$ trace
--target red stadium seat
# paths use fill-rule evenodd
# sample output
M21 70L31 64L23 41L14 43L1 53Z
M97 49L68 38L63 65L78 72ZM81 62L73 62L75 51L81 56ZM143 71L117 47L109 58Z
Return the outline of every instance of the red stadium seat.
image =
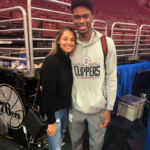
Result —
M23 18L22 12L20 11L13 11L12 14L12 18L14 19ZM14 21L13 23L19 24L23 24L23 21Z
M139 21L140 20L140 16L136 15L133 15L133 19Z
M145 33L146 35L145 31L141 31L141 36L140 37L140 43L144 44L145 42L145 35L144 37ZM141 29L144 30L144 29L145 28ZM141 41L142 40L144 40L144 41Z
M37 14L40 16L45 16L46 14L46 12L42 11L37 11Z
M110 28L111 28L114 22L118 22L117 21L109 20L103 20L107 23L107 27Z
M126 15L125 18L129 20L133 20L133 17L130 15Z
M68 25L64 24L64 27L69 27L73 29L74 30L76 30L76 27L74 25L70 25L66 24Z
M94 25L94 27L101 27L102 25L103 24L99 22L95 22Z
M18 2L11 2L9 5L12 7L19 5L18 4Z
M107 28L107 36L110 37L111 33L111 28Z
M128 23L131 23L136 24L136 22L132 19L126 19L127 24Z
M39 22L39 20L32 20L32 28L38 28Z
M145 41L145 44L150 44L150 36L150 32L148 32L146 33L147 37L146 35L145 40L149 40L149 41ZM149 31L150 31L150 30L149 29Z
M46 15L44 15L42 16L39 17L43 19L48 19Z
M104 20L111 20L111 16L104 16Z
M10 7L8 3L6 4L7 3L3 4L1 3L0 5L1 9L9 8Z
M102 15L108 15L108 11L102 11Z
M150 21L145 23L146 25L150 25Z
M41 19L48 19L47 16L47 15L43 16L40 16ZM46 21L42 21L42 25L44 22Z
M118 21L118 17L116 16L112 16L111 19L112 22L117 22ZM108 21L109 21L109 20L108 19Z
M12 1L11 0L3 0L3 3L7 3Z
M144 20L140 22L143 24L149 24L149 20Z
M141 16L141 21L148 21L148 17L146 16Z
M55 20L65 21L66 19L63 17L58 17L60 16L56 17L58 16L52 16L52 19Z
M66 17L67 21L72 23L73 22L73 18L67 18Z
M55 20L61 21L65 22L67 20L63 17L57 16L52 16L52 19ZM64 24L62 23L56 23L56 27L57 29L61 29L63 25L64 27Z
M59 23L58 26L58 30L59 30L63 27L69 27L73 29L74 30L76 30L76 27L73 25L61 23Z
M71 17L66 15L60 14L60 17L62 17L66 19L66 18ZM57 14L57 16L58 16L58 15Z
M101 33L101 34L105 35L105 33L104 29L97 29L95 30Z
M38 28L39 22L39 20L32 20L32 28ZM38 15L33 13L32 12L32 17L38 18Z
M123 36L123 40L135 40L136 37L134 36L135 35L135 31L124 31L124 35L129 35L129 36ZM134 41L123 41L123 44L133 44L134 43ZM133 36L132 36L133 35Z
M58 18L59 14L55 13L49 13L49 18L52 18L53 16L57 16Z
M43 29L49 29L56 30L56 23L44 22L43 21L42 28ZM56 37L56 32L46 31L42 31L42 37Z
M114 11L113 10L109 10L108 13L109 17L110 16L114 15Z
M72 13L71 10L65 10L65 12L71 14Z
M9 12L4 12L6 13L1 13L0 16L0 18L9 19L10 19L9 13L10 14Z
M4 13L0 13L0 18L9 19L10 19L10 12L6 12ZM8 7L9 6L4 5L0 5L0 9L4 9Z
M95 19L100 20L104 20L104 16L98 15L97 16L96 14Z
M118 22L121 22L126 23L126 19L124 18L118 18Z
M114 30L113 34L118 34L113 36L113 40L122 40L122 35L123 37L122 33L123 35L123 31L117 30L119 31L115 30ZM122 41L115 41L113 42L117 45L121 45L122 43ZM117 37L117 35L118 35L118 36Z

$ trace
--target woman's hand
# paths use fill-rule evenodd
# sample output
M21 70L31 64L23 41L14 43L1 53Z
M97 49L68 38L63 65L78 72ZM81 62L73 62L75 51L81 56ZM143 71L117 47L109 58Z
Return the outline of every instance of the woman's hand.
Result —
M55 123L53 124L49 124L47 130L47 134L50 136L55 136L56 132L56 124Z
M42 86L40 86L40 91L42 91Z

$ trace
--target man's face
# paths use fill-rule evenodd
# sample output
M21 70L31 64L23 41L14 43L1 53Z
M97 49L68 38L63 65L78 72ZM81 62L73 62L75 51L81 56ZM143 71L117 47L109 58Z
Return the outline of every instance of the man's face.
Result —
M75 26L80 34L85 34L89 32L91 28L92 23L94 20L94 16L92 14L91 10L86 7L82 6L77 6L79 7L74 8L73 13L73 22Z

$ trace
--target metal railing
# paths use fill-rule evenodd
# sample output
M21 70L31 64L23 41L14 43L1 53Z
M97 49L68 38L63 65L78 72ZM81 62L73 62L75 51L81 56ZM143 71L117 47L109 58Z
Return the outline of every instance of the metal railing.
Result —
M141 25L139 31L138 40L137 45L137 49L135 57L136 60L137 58L138 60L139 56L148 56L149 55L150 57L150 25ZM148 27L147 29L145 28ZM149 33L148 35L146 34ZM143 31L143 35L142 33ZM148 45L147 43L148 41ZM143 29L144 28L146 29Z
M32 28L32 20L36 20L48 22L59 23L71 25L73 25L73 23L69 22L62 21L50 19L44 19L40 18L32 17L31 12L33 11L31 11L32 9L41 11L54 13L63 15L72 16L73 16L73 14L61 12L59 11L57 11L46 9L41 8L37 7L32 7L31 5L31 1L33 0L28 0L27 4L28 8L28 16L29 30L29 34L30 48L30 52L31 66L31 70L32 72L35 68L36 69L40 67L34 67L34 61L37 60L42 60L46 58L44 57L33 57L33 52L37 51L38 50L45 50L49 51L53 48L34 48L33 45L33 41L54 41L54 39L46 38L33 38L32 34L34 30L35 31L43 31L54 32L58 32L59 30L48 29L36 28ZM107 34L107 25L105 21L95 20L94 19L93 25L96 21L97 22L104 24L105 26L104 28L100 27L97 27L97 29L102 29L106 32L104 33ZM70 4L58 1L48 0L44 0L48 2L53 2L59 4L68 6L72 6Z
M38 67L34 67L34 61L41 60L42 60L46 57L35 57L33 56L34 52L40 51L41 52L49 51L53 48L49 47L33 47L33 42L36 41L48 41L53 42L55 38L33 38L33 34L32 36L33 31L43 31L54 32L58 32L59 30L36 28L32 28L32 20L36 20L40 21L65 24L72 25L74 24L71 22L62 21L50 19L46 19L34 17L31 16L32 12L32 9L40 11L48 12L65 15L69 16L73 16L73 14L57 11L46 9L31 6L31 1L33 0L28 0L27 4L28 8L28 14L29 34L29 44L28 43L28 38L27 25L26 14L25 10L21 7L19 6L0 10L0 13L11 11L14 11L20 9L23 15L23 18L14 19L2 20L1 19L0 23L9 22L19 21L23 20L23 28L13 29L8 29L0 30L0 32L9 32L9 31L13 32L17 32L24 31L24 37L26 38L20 39L0 39L0 42L4 41L2 42L8 41L6 42L15 41L24 41L25 43L25 48L12 48L0 47L0 50L15 51L27 50L26 51L26 58L12 57L0 56L0 59L13 60L26 61L27 63L27 71L31 72L30 73L30 76L34 76L34 70ZM134 58L138 56L138 55L147 54L145 53L139 53L140 49L138 48L141 46L140 39L141 34L142 28L146 26L147 25L141 26L138 36L138 25L136 24L127 23L115 22L112 26L111 34L111 38L115 41L113 42L120 42L118 41L125 42L133 42L133 44L116 44L117 54L118 52L117 57L122 57L120 58L127 57ZM92 27L99 29L104 31L105 35L107 35L107 23L104 21L98 20L94 20ZM136 33L134 35L122 34L114 34L114 30L115 32L116 30L125 32L126 31L131 31ZM127 36L133 36L136 38L132 39L114 39L114 35L115 37L120 36L124 37ZM135 29L122 28L118 28L114 27L117 25L122 25L134 27ZM58 4L62 4L62 3L67 6L70 6L70 4L62 2L50 0L44 0L46 1L53 2ZM97 22L104 25L103 27L101 26L94 27L94 24ZM144 44L143 46L150 46L150 44ZM28 46L29 45L30 45L30 52ZM144 50L149 50L145 48L144 48ZM150 36L148 35L143 35L146 36ZM137 48L137 53L136 51Z
M27 64L27 71L30 71L30 66L29 51L28 37L27 24L26 12L25 11L22 7L18 6L14 7L3 9L0 10L0 13L9 12L19 10L22 12L23 16L23 18L13 19L4 20L0 20L0 23L10 22L19 21L23 21L23 28L13 29L8 29L0 30L0 32L17 32L24 31L24 39L0 39L0 41L4 41L0 43L2 44L6 41L11 41L11 43L10 43L11 45L12 41L24 41L25 43L25 48L12 48L0 47L0 50L6 50L10 52L19 51L19 52L23 50L24 51L26 51L26 58L12 57L0 56L0 59L7 60L14 60L25 61Z
M92 23L92 27L93 27L96 29L100 29L104 30L106 36L107 34L107 23L105 21L99 20L94 20L93 25ZM63 2L62 2L55 0L43 0L45 1L53 3L62 5L71 7L71 4ZM103 27L94 27L94 22L95 24L96 22L104 24L105 25L104 29Z
M105 21L99 20L94 20L93 24L92 25L93 28L97 29L104 30L106 36L107 34L107 23ZM94 27L94 25L96 22L99 23L104 24L105 27L100 27L102 26L98 27L99 26Z
M70 6L71 8L71 4L63 2L62 2L55 0L43 0L45 1L53 3L60 4L66 6Z
M24 32L24 38L18 39L0 39L0 44L8 43L6 44L12 44L13 41L16 41L21 42L19 41L25 42L25 48L4 47L0 47L0 50L14 53L13 52L17 51L18 52L23 51L21 50L26 51L26 58L13 57L5 56L0 56L0 59L9 60L16 60L23 61L27 62L27 69L23 71L25 71L28 77L34 77L34 70L37 68L41 68L39 67L34 67L34 61L41 60L42 60L46 57L41 56L39 57L35 57L33 56L34 52L46 52L51 50L53 48L49 47L33 47L33 42L36 41L36 42L41 41L53 42L55 38L33 38L33 34L32 36L33 31L43 31L54 32L58 32L59 30L48 29L36 28L32 28L32 20L37 20L43 22L61 23L62 24L73 25L73 23L71 22L62 21L50 19L46 19L33 17L31 16L32 10L33 9L39 11L49 12L63 15L72 16L74 16L72 14L63 12L46 9L31 6L31 1L33 0L28 0L27 4L28 6L28 14L29 34L29 38L28 40L27 19L26 13L25 11L22 7L18 6L10 8L2 9L1 8L0 13L8 12L12 11L21 10L22 14L23 14L23 18L13 19L0 20L0 23L11 22L19 21L23 21L23 26L22 28L12 29L4 29L0 30L0 32ZM135 59L139 56L148 55L150 55L150 44L146 44L143 42L150 41L150 39L143 39L140 37L150 37L150 35L146 35L146 33L150 32L150 29L144 30L142 29L145 27L150 27L150 26L146 25L142 25L139 30L137 24L123 23L119 22L115 22L112 26L111 34L111 38L116 42L122 41L122 44L116 44L117 57L121 58L126 57L131 59ZM99 20L94 20L93 24L91 25L96 29L100 29L100 31L104 31L104 34L107 35L107 24L105 21ZM132 31L136 33L134 35L118 34L114 34L115 30L124 32L127 31ZM46 0L44 1L60 4L60 5L71 6L70 4L58 1L50 0ZM128 36L133 36L136 38L132 39L117 39L113 37L116 36L121 36L123 37ZM118 28L114 27L117 25L122 25L131 26L135 28L135 29L122 28ZM99 23L105 25L103 26L98 26L94 27L94 23ZM133 44L123 44L124 41L125 42L129 42L133 41ZM141 32L145 32L145 35L142 35ZM29 49L29 45L30 43L30 51ZM29 43L28 42L29 39Z
M41 49L39 48L33 48L33 41L54 41L54 39L42 38L33 38L32 33L34 31L43 31L54 32L58 32L59 30L48 29L36 28L32 28L32 20L36 20L49 22L60 23L68 24L72 25L74 23L61 21L49 19L44 19L32 17L31 12L33 11L31 11L32 9L37 10L48 12L60 14L65 15L72 16L72 14L62 12L46 9L36 7L32 7L31 5L31 1L33 0L28 0L27 4L28 8L28 17L29 29L29 33L30 49L30 59L32 60L31 63L31 71L34 71L35 68L38 68L36 67L34 67L34 60L41 60L45 58L46 57L35 57L34 59L33 54L33 52L37 50L39 50ZM48 51L52 48L41 48L43 50L46 50ZM58 2L61 4L62 4L62 2Z
M115 42L119 42L119 44L115 44L116 47L117 57L126 57L130 59L134 59L134 58L136 51L137 42L138 36L138 25L136 24L127 23L115 22L112 26L111 33L111 37L114 41ZM126 34L123 33L123 32L127 32L125 31L137 32L134 34L130 34L132 35ZM129 37L131 36L136 38L133 39L124 39L122 38L127 36ZM121 33L120 35L120 33L118 34L114 34L114 31L122 31L122 35ZM134 42L131 44L126 44L126 42ZM137 29L135 29L129 28L127 27L133 27ZM115 37L119 37L117 36L121 36L121 38L113 38ZM123 27L120 27L121 26L123 25ZM119 26L119 27L115 27L118 26Z

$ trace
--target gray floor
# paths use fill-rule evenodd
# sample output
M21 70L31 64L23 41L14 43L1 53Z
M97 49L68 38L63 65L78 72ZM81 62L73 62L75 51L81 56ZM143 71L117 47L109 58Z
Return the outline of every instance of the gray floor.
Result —
M132 147L129 146L130 141L139 141L143 143L145 141L146 135L146 129L143 125L140 119L134 122L131 122L126 119L122 117L120 117L114 116L113 118L112 116L112 121L108 127L107 130L105 137L105 142L102 150L132 150ZM0 150L37 150L34 148L23 148L20 146L16 144L11 140L0 134ZM83 150L89 150L89 136L87 126L83 136ZM65 144L66 143L62 148L62 150L71 150L70 138L68 130L66 132L66 136L64 140ZM145 149L140 149L143 150Z
M40 148L36 148L32 147L29 148L23 147L22 146L17 144L13 141L7 138L3 135L0 134L0 150L42 150ZM62 146L62 150L71 150L71 144L66 142L63 143L66 143Z

